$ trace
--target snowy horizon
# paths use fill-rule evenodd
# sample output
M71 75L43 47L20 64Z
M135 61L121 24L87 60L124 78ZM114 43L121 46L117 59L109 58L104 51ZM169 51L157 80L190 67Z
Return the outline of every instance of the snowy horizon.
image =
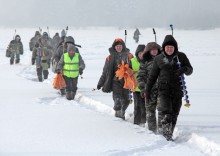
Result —
M109 26L127 28L133 28L137 27L146 28L150 27L165 28L171 24L180 29L211 29L220 27L220 12L219 8L220 4L220 0L187 0L183 1L169 0L164 1L164 0L111 0L61 0L23 0L22 3L17 0L0 0L1 4L0 9L1 26L10 27L46 27L48 26L52 28L69 26L76 27L98 27Z

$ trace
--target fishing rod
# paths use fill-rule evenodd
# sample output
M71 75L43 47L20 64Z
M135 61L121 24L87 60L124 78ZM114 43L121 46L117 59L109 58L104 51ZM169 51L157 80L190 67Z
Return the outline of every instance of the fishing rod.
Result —
M154 28L153 29L153 33L155 37L155 41L157 44L156 32Z
M172 37L173 35L173 25L171 23L170 26L172 33Z
M16 33L16 29L15 28L14 37L13 35L13 40L15 40Z
M128 90L129 102L129 104L132 104L133 100L132 99L132 92L129 88ZM125 46L126 44L127 34L127 30L125 30Z
M47 28L48 36L50 37L49 29L48 25Z
M68 29L68 25L66 28L65 36L67 36Z

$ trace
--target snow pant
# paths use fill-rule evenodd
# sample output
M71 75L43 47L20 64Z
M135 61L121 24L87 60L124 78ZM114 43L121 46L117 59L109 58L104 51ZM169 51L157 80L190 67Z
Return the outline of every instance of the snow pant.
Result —
M50 68L51 64L51 59L49 59L47 60L48 68Z
M170 129L170 132L169 132L171 135L172 136L177 120L180 110L180 109L182 105L182 97L180 96L173 96L164 94L160 94L159 97L160 101L158 105L158 113L159 117L161 120L162 133L164 133L163 127L167 127L164 125L168 124L172 127L168 128Z
M120 118L125 119L125 112L129 104L129 93L128 89L124 89L123 86L125 84L121 82L123 81L113 80L113 95L114 105L113 109L117 112L115 112L115 116Z
M13 63L14 65L14 60L16 64L17 63L21 62L20 61L20 56L19 52L11 52L10 57L10 62L11 66Z
M148 102L147 101L145 106L146 108L146 116L148 127L149 130L155 132L156 134L157 130L157 127L156 112L157 103L158 91L157 89L152 89L150 94L150 98ZM161 125L160 122L161 124L161 118L159 119L158 117L158 127L162 126Z
M75 97L76 92L78 88L77 87L78 81L78 77L74 78L70 78L66 76L63 76L64 79L66 84L66 98L69 100L73 100Z
M139 41L139 36L135 36L133 37L136 43L140 42Z
M138 124L137 125L141 124L145 124L146 122L146 114L145 101L143 97L142 99L140 92L135 92L133 93L134 101L134 124Z
M38 79L41 83L43 80L43 75L45 80L46 79L47 79L49 74L47 61L46 60L42 60L39 67L38 65L37 68L37 73Z

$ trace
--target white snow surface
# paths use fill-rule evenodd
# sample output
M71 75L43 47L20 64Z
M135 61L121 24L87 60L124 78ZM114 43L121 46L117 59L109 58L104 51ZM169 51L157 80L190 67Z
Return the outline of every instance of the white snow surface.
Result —
M115 28L85 28L69 30L68 35L74 36L76 43L82 45L80 52L86 64L86 68L83 75L83 79L79 78L78 89L75 101L69 101L59 95L57 90L54 90L52 84L55 76L50 69L49 79L38 83L35 67L31 65L31 55L28 44L30 39L35 33L36 29L24 28L16 31L21 37L25 49L24 54L21 58L21 63L16 65L9 65L9 58L5 58L5 50L9 43L13 37L14 29L4 28L0 28L0 72L1 70L0 82L0 156L46 156L101 155L109 156L166 155L190 155L194 156L201 155L211 155L216 156L220 155L220 83L219 79L220 55L220 29L191 31L189 30L175 30L174 34L179 46L179 50L185 52L190 60L195 72L186 79L191 104L191 108L182 107L174 134L175 142L168 142L162 136L153 134L145 128L132 124L132 115L134 104L129 105L126 115L126 121L114 117L112 94L107 94L100 91L92 91L96 86L102 71L105 59L109 54L108 49L112 44L114 38L120 37L124 39L124 30L119 30ZM155 40L151 29L140 29L142 35L139 43L144 44ZM127 46L134 55L137 45L132 38L134 30L128 28ZM170 34L170 30L160 29L156 29L157 35L158 43L161 44L166 34ZM61 30L54 29L50 31L51 37L56 32Z

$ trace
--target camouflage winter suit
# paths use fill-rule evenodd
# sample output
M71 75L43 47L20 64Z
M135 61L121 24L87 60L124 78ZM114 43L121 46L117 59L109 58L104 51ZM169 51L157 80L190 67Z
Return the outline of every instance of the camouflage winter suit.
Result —
M7 49L8 54L10 54L7 56L10 56L10 64L14 64L14 59L15 61L15 63L19 63L20 61L20 55L24 54L23 53L23 45L20 39L20 36L18 35L16 35L14 40L11 41ZM15 39L18 38L18 40Z
M36 66L38 79L40 82L43 81L43 76L44 74L44 79L47 79L48 77L49 72L48 71L48 61L50 58L52 51L52 47L51 47L47 44L46 39L43 44L41 40L44 40L43 36L42 39L41 37L39 41L39 45L38 47L34 47L32 54L32 64L34 64L33 61L36 60Z
M138 85L141 90L142 93L144 93L145 88L147 81L147 79L149 75L152 68L152 65L154 57L152 55L151 57L150 51L154 49L158 49L158 55L160 52L161 47L156 43L155 42L151 42L147 44L144 50L144 52L141 66L140 67L137 78ZM156 112L157 102L158 92L157 83L155 83L150 93L150 100L145 102L146 112L146 117L148 125L148 129L154 132L158 131L157 130L156 117ZM159 118L158 121L158 127L161 127L160 120Z
M40 32L38 31L36 31L35 34L35 36L31 38L31 41L30 39L29 45L30 51L33 51L34 46L35 48L36 43L38 43L38 41L41 36Z

